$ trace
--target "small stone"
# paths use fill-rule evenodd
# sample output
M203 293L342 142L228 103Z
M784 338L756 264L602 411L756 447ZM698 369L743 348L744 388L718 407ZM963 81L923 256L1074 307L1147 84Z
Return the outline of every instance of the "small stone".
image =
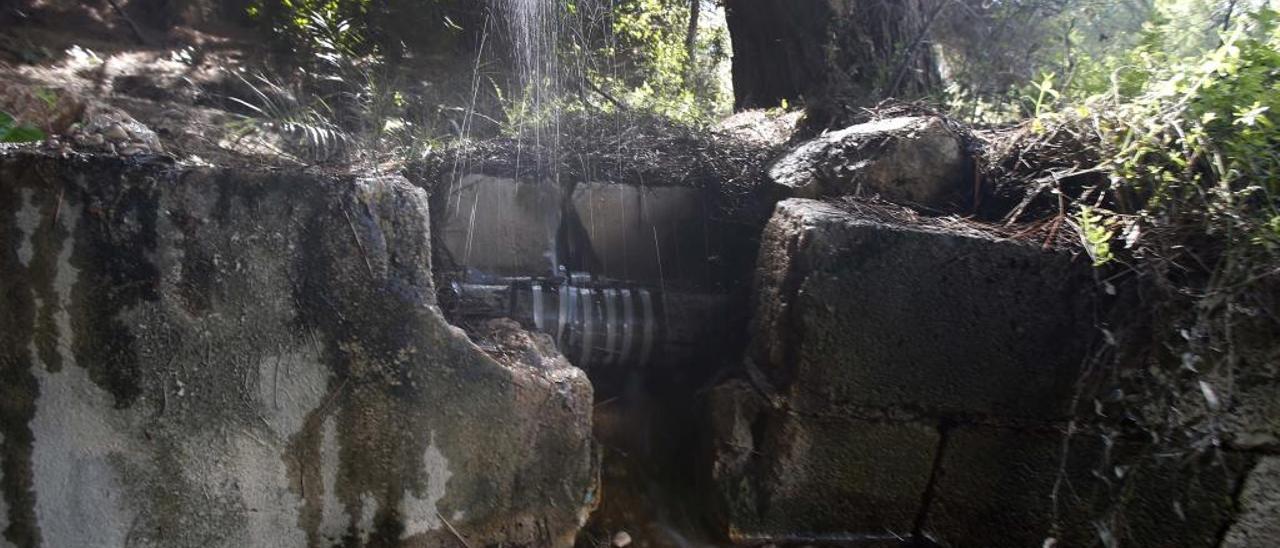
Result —
M632 539L628 532L622 531L618 531L612 538L612 546L616 548L624 548L628 546L632 543Z
M145 151L140 147L130 145L132 146L126 146L119 150L119 154L126 156L132 156L140 154Z
M92 134L87 136L85 140L86 144L91 146L100 147L105 144L105 138L100 134Z
M129 134L125 128L118 124L111 124L102 134L109 140L113 142L123 142L129 140L130 138Z

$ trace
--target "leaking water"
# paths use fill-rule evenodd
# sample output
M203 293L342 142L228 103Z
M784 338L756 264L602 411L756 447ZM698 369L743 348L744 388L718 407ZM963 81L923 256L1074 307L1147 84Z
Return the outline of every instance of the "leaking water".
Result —
M687 420L698 413L698 391L719 363L732 361L737 343L725 343L721 331L732 331L723 295L706 294L705 286L670 286L670 275L705 270L709 250L694 258L679 252L699 237L689 234L681 241L680 231L703 224L689 221L703 210L696 191L679 189L656 200L648 189L590 181L561 180L560 164L564 92L579 89L588 76L583 52L565 49L563 41L592 33L614 45L607 19L582 13L609 14L615 8L613 0L580 0L571 12L565 0L501 0L493 30L506 33L518 86L508 97L514 139L515 176L534 174L531 179L511 182L483 181L455 168L455 188L461 187L449 209L465 228L460 281L452 286L464 325L468 309L478 318L505 316L552 335L566 357L590 371L598 400L594 427L603 451L604 501L583 536L584 544L626 528L649 546L691 546L690 537L706 538L691 463L699 443L696 421ZM541 264L534 266L524 248L519 261L512 240L535 241L518 231L546 230ZM524 271L480 271L485 262L521 266ZM587 196L582 211L573 202L575 187Z

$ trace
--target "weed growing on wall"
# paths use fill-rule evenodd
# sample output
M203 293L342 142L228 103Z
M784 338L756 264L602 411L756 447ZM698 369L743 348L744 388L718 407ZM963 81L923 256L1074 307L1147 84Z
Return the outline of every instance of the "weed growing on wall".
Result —
M1249 423L1245 391L1280 381L1275 341L1280 337L1280 119L1280 19L1275 11L1265 8L1238 19L1207 54L1181 55L1161 45L1160 29L1152 27L1106 92L1083 98L1064 97L1046 109L1046 80L1040 81L1036 113L1024 132L1037 143L1070 142L1075 154L1053 173L1049 190L1063 197L1062 212L1096 263L1101 283L1112 293L1137 296L1101 327L1109 344L1098 356L1092 370L1100 376L1101 396L1080 405L1078 421L1109 444L1143 444L1152 450L1114 454L1097 469L1115 495L1097 522L1100 537L1109 547L1122 537L1125 487L1136 471L1159 462L1211 462L1223 447L1250 448L1259 425Z

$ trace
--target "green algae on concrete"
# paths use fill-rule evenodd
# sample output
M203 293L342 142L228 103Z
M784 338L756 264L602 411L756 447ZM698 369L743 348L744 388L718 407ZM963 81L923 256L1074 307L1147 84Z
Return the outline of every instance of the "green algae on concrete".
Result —
M0 357L0 446L6 541L18 547L131 544L151 546L425 546L454 541L445 521L474 544L568 545L592 505L597 471L590 436L591 390L584 375L557 355L542 356L537 367L517 367L493 359L444 320L434 303L426 195L397 177L343 177L292 171L243 171L176 166L166 161L12 151L0 155L0 297Z

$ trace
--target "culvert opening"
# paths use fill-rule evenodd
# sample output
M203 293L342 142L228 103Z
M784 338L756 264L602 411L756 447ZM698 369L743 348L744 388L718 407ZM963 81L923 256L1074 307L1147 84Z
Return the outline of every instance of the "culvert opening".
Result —
M740 367L745 340L750 286L764 215L749 223L719 215L721 197L703 188L603 183L564 184L469 174L432 196L432 215L439 300L450 321L469 330L500 318L515 321L528 330L546 334L572 363L587 372L595 391L593 429L601 457L599 504L578 539L578 546L607 546L624 531L639 546L719 545L707 477L707 426L702 402L705 391Z

